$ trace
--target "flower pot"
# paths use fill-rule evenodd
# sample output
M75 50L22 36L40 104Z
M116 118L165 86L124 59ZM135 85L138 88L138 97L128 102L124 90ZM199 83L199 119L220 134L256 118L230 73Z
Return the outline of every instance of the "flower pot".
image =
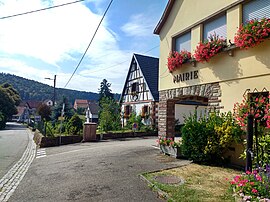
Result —
M181 148L177 147L173 147L165 145L160 145L160 149L163 154L169 155L176 158L180 158L182 156L181 153Z

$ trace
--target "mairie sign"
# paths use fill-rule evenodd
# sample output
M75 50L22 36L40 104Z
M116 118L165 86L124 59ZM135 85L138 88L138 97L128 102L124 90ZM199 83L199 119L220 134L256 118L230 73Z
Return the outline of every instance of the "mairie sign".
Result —
M198 79L198 70L194 70L196 71L184 72L186 73L177 74L173 76L173 82L176 83L177 83L190 80L197 79Z

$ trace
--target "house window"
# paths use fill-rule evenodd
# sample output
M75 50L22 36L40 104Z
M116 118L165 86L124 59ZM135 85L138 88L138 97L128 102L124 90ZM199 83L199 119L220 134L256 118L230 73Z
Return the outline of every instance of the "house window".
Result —
M187 33L182 35L175 38L174 41L174 50L179 52L183 50L186 50L190 52L191 50L191 32L189 32Z
M131 89L131 93L137 93L139 90L139 86L138 82L134 82L133 84L132 82Z
M252 19L259 19L266 18L270 18L270 1L268 0L253 0L243 5L243 22L245 23Z
M142 108L142 112L141 116L144 117L148 115L149 115L149 107L147 106L143 106Z
M204 26L203 35L203 39L206 40L212 35L216 35L225 39L226 39L227 35L226 17L226 15L223 15L211 21L205 23Z
M133 108L129 105L126 105L124 108L124 117L129 117L131 113L132 109Z

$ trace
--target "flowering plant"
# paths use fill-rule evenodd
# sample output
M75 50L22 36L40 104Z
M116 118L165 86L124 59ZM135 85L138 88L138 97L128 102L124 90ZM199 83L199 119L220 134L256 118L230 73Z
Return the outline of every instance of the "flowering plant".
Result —
M235 102L233 112L234 110L234 115L238 124L242 127L246 127L247 123L247 116L250 114L254 115L255 120L262 126L268 128L270 128L270 105L269 101L270 95L269 97L259 96L254 99L250 99L250 101L244 99L241 103L236 103Z
M257 19L248 21L248 23L240 26L234 38L235 45L238 47L247 49L256 45L264 41L264 39L269 38L270 36L270 19L268 18L264 18L260 20Z
M204 62L204 61L208 62L211 57L212 57L221 51L226 45L226 40L222 38L215 34L209 37L209 39L204 42L200 42L195 51L194 56L196 60L196 61L200 62Z
M244 201L252 201L254 200L259 201L259 199L262 199L262 201L270 201L270 189L269 185L270 179L270 166L266 164L266 169L259 169L255 170L252 172L248 171L244 174L235 176L233 180L231 182L230 180L230 185L236 193L242 197Z
M170 52L169 56L167 60L167 65L170 72L174 71L176 68L180 66L186 62L190 59L191 59L191 53L185 50L183 50L179 52L176 51Z
M179 147L181 146L181 142L179 141L177 142L172 139L174 138L159 137L159 139L157 141L158 144L161 145L173 147Z

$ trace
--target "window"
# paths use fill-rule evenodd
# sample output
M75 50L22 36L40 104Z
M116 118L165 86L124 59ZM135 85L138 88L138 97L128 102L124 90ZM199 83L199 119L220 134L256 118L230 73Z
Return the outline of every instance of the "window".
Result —
M134 82L133 84L132 82L131 89L131 93L137 93L139 90L139 86L138 82Z
M225 39L226 39L227 35L226 17L226 16L227 15L222 15L222 16L215 19L211 21L207 22L204 24L203 39L206 40L212 35L216 34L217 36L222 37Z
M270 18L270 1L268 0L254 0L252 1L247 3L243 5L243 21L244 23L252 19L261 19L265 17L266 18Z
M189 32L187 33L182 35L175 38L174 41L175 45L174 50L179 52L183 50L186 50L190 52L191 50L191 32Z
M143 106L142 108L142 112L141 116L144 117L147 115L149 115L148 109L150 108L147 106Z
M132 109L133 108L129 105L126 105L124 108L124 117L129 117L131 113Z

